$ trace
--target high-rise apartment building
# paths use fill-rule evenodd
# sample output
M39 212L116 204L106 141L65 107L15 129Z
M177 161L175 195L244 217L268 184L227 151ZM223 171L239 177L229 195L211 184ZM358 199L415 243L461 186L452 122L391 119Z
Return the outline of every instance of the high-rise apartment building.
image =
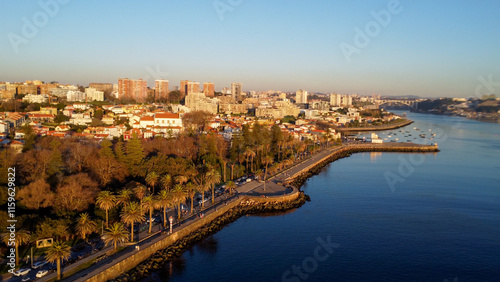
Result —
M147 81L141 79L137 80L127 79L129 78L121 79L121 77L118 81L118 98L123 99L121 98L128 99L133 99L138 102L145 102L147 98Z
M180 87L179 91L183 94L186 95L187 89L187 85L189 81L187 80L181 80L180 83Z
M242 99L242 84L240 83L231 83L231 94L234 100L237 101L241 101Z
M210 98L214 97L214 83L210 82L205 82L207 83L203 83L203 93L204 93L206 97L210 97Z
M201 83L197 82L188 81L186 88L186 95L189 95L191 93L199 93L200 91L200 84Z
M169 81L167 80L155 80L155 101L168 99L169 87Z
M89 87L92 88L96 89L96 90L108 93L108 94L112 92L113 90L113 84L109 83L89 83Z
M335 107L347 106L351 106L352 104L352 96L348 95L343 95L334 93L330 95L330 106Z
M300 89L301 90L296 91L296 96L295 100L297 104L307 104L307 98L308 92L304 90Z

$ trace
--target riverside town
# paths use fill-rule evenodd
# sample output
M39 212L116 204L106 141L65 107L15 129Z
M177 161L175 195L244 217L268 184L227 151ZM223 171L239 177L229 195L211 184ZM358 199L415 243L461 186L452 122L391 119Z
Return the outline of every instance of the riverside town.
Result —
M37 1L1 1L0 50L0 281L133 282L137 281L232 281L496 281L500 275L500 158L500 38L492 31L500 25L500 2L492 0L436 2L398 0L350 1L234 1L93 1L41 0Z

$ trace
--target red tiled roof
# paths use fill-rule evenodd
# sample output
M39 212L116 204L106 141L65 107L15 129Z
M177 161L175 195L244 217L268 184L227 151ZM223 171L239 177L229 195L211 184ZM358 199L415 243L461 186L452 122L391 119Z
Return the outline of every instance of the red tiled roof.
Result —
M155 118L179 118L179 114L169 113L156 113L155 116Z
M154 121L154 117L152 116L145 116L141 117L140 121Z

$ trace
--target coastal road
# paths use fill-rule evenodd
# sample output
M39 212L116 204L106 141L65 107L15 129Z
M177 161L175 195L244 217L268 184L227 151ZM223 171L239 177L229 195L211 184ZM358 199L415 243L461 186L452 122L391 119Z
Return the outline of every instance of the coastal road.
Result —
M260 182L254 180L236 188L237 193L230 197L226 194L216 197L216 203L206 208L202 212L207 215L215 211L218 206L225 204L225 201L230 202L239 200L240 195L245 194L255 195L263 193L269 195L286 193L288 189L277 183L282 181L290 176L300 172L313 165L333 152L340 149L340 146L326 149L318 152L295 164L290 168L270 178L266 184L266 190L264 191L264 183ZM71 265L64 268L64 273L94 259L100 257L99 263L93 265L86 269L81 271L76 274L66 278L62 281L83 281L101 272L106 269L111 265L115 264L131 256L136 250L137 245L141 250L163 239L167 235L161 234L161 230L154 233L134 244L128 244L125 249L117 253L109 255L105 253L111 251L111 246ZM173 229L174 233L200 219L197 215L199 212L190 216L175 224ZM46 281L55 277L57 273L52 273L38 281Z

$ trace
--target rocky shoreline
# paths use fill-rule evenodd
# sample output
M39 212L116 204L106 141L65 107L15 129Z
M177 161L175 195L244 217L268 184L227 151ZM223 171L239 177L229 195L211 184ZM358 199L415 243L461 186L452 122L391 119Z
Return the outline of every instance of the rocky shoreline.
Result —
M293 201L283 202L267 202L259 203L249 199L245 199L238 205L209 223L200 228L196 231L186 236L167 248L157 252L148 259L142 262L133 269L110 281L137 281L150 275L161 268L167 262L181 256L184 251L192 246L196 243L216 233L230 223L245 215L285 211L300 207L311 199L301 191L299 197Z

